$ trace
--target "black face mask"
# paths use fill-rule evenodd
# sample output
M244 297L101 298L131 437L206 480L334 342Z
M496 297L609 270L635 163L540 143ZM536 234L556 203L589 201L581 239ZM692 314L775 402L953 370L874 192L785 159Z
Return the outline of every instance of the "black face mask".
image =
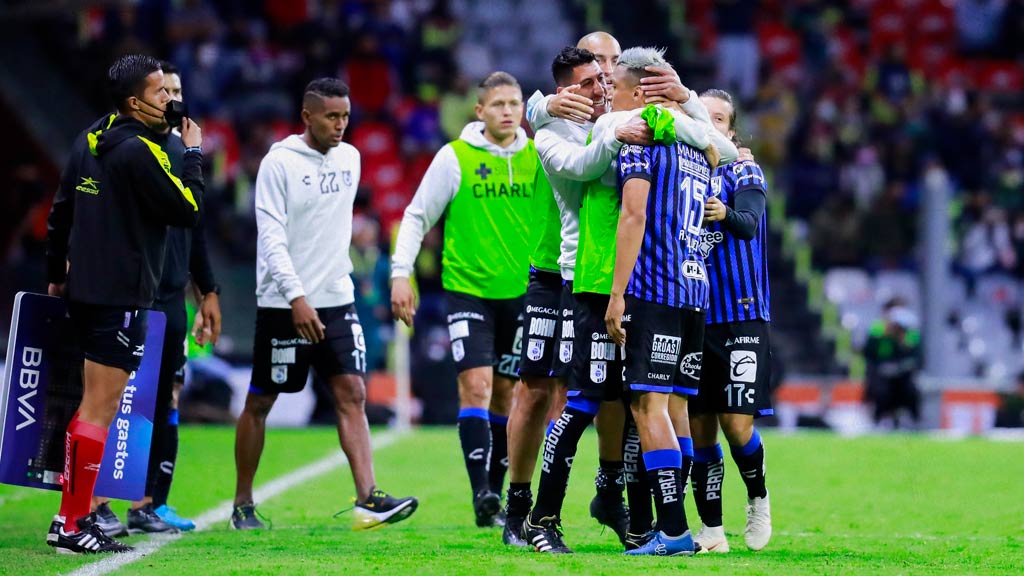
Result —
M184 118L188 116L187 106L183 102L176 100L170 100L165 111L164 117L168 124L173 128L181 128Z
M148 115L155 118L163 118L171 128L180 128L184 119L188 115L186 105L182 102L175 100L169 100L165 109L161 109L140 98L138 100L150 107L163 112L163 116L159 116L140 110L144 114Z

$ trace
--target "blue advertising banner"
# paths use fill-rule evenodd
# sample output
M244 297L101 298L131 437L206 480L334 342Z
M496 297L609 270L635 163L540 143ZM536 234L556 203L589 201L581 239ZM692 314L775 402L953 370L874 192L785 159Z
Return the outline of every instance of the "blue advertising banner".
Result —
M60 490L64 464L65 430L80 401L82 392L81 372L82 360L67 313L65 300L44 295L22 292L16 295L3 381L0 385L0 482L22 486ZM111 426L96 488L96 495L136 501L144 496L161 356L166 320L162 313L150 311L148 315L146 350L139 370L132 375L121 400L121 406Z

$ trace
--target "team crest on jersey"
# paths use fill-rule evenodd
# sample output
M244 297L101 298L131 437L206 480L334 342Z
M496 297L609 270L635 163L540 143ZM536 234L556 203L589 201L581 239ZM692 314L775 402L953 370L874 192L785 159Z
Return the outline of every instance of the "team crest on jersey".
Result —
M341 172L343 184L346 186L352 186L352 170L343 170Z
M453 357L456 362L460 362L465 356L464 344L462 340L457 340L452 343L452 353Z
M722 184L723 176L714 176L711 180L712 195L710 196L715 197L720 196L722 189Z
M601 384L606 380L607 372L607 363L604 361L592 361L590 364L590 379L595 383Z
M543 356L545 342L541 339L530 338L528 343L527 356L531 361L539 361Z
M288 376L288 365L278 365L276 366L272 366L271 371L271 380L276 384L283 384L287 382Z
M560 341L559 357L560 361L564 364L568 364L571 362L573 350L573 341Z

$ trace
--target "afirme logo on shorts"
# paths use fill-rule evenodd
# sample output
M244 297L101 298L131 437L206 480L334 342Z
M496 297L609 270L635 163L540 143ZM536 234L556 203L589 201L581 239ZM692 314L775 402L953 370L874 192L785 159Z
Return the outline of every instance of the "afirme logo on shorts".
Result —
M557 320L546 318L533 317L530 320L529 336L553 337L556 326Z
M296 361L296 347L289 347L287 348L273 348L271 362L273 364L294 364Z
M679 353L681 342L681 338L677 337L655 334L653 340L651 351L651 361L657 363L670 364L675 366L679 359Z

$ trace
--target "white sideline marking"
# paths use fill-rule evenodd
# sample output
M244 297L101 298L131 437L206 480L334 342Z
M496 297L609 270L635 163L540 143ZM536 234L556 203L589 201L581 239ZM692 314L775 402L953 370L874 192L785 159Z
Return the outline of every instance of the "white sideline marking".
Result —
M254 500L261 503L290 489L347 464L347 457L340 451L264 484L254 491ZM67 575L70 576L98 576L108 574L157 551L164 546L182 538L181 533L172 535L153 535L148 539L134 546L135 550L131 553L108 555L103 559L83 566ZM233 499L223 501L194 519L196 526L195 532L206 530L212 526L229 520L233 509ZM389 446L405 434L386 432L371 443L374 450Z

